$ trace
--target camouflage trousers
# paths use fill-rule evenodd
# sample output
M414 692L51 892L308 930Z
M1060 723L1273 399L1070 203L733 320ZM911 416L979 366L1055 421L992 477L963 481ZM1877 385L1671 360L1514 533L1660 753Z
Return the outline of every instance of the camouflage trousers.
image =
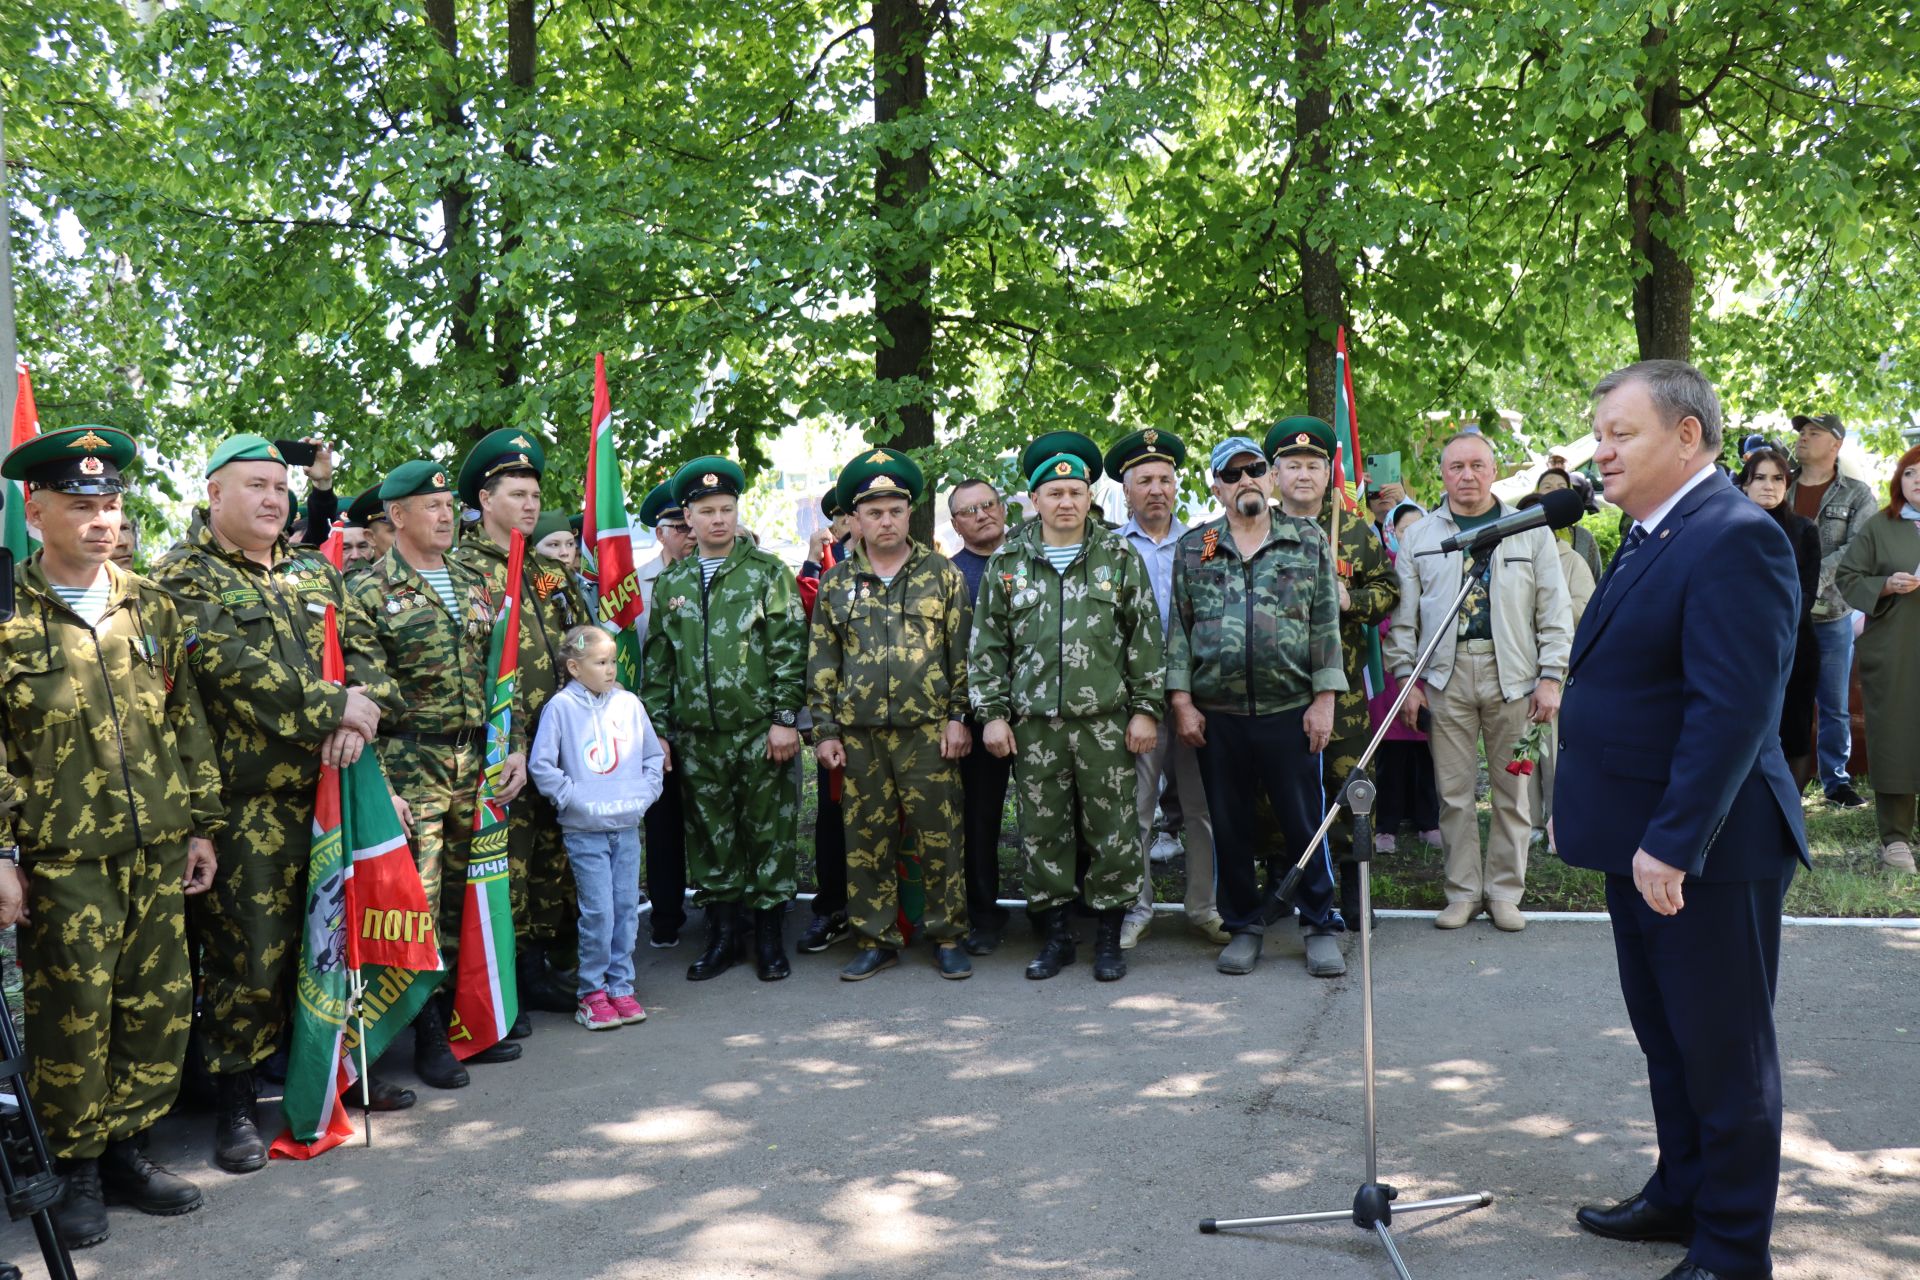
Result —
M516 942L523 946L529 942L544 946L571 945L576 937L578 915L577 892L563 841L558 815L549 801L529 785L510 805L508 845L509 869L509 895L515 927Z
M1109 716L1067 719L1025 719L1015 725L1014 778L1018 789L1025 889L1032 912L1065 905L1075 899L1076 851L1083 845L1090 855L1081 893L1094 911L1124 908L1138 899L1143 875L1135 820L1136 762L1125 741L1126 713Z
M440 949L450 967L457 950L479 775L484 751L478 744L459 747L397 739L382 739L381 760L393 792L407 802L412 814L411 844L426 895L429 912L434 916Z
M716 901L733 902L755 909L784 906L796 893L796 854L798 798L790 764L777 764L767 758L767 728L763 726L733 731L681 731L672 742L673 765L680 776L684 809L688 879L700 907Z
M940 757L944 721L910 728L846 729L841 738L847 756L842 799L847 848L849 919L863 946L897 948L904 944L899 924L899 860L902 818L913 833L923 861L925 908L920 928L933 940L959 939L967 930L966 888L961 833L961 792L958 764Z
M108 1143L141 1134L172 1107L178 1092L192 1014L192 985L186 943L183 887L187 840L151 843L109 858L35 862L29 878L30 923L23 927L21 948L29 1066L28 1088L53 1155L68 1159L100 1156Z
M248 1070L272 1054L288 1019L289 980L299 957L306 879L315 803L311 788L296 788L237 798L229 807L225 832L216 840L217 874L210 891L187 901L188 936L200 959L203 988L202 1036L209 1070L220 1075Z

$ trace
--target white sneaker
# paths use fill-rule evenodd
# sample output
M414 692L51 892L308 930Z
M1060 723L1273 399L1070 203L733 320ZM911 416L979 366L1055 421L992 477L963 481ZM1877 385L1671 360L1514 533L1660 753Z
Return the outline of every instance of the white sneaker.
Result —
M1136 916L1129 914L1123 923L1120 938L1120 947L1124 950L1133 949L1137 944L1150 930L1152 922L1152 915Z
M1194 922L1194 928L1208 940L1216 945L1224 946L1231 941L1231 936L1225 929L1222 917L1215 913L1200 921Z
M1166 862L1178 856L1183 850L1181 843L1169 832L1158 832L1149 850L1149 859L1154 862Z
M1374 846L1376 853L1392 853L1396 851L1397 840L1394 834L1377 833L1374 838Z

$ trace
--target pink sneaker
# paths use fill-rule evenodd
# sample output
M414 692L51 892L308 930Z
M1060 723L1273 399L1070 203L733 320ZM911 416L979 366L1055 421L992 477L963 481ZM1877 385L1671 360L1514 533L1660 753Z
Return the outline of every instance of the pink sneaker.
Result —
M598 1031L615 1029L623 1025L623 1019L616 1011L604 990L596 990L582 997L575 1013L575 1021L591 1031Z
M647 1019L647 1013L637 998L631 995L617 995L609 997L609 1002L615 1013L623 1024L635 1024L643 1022Z

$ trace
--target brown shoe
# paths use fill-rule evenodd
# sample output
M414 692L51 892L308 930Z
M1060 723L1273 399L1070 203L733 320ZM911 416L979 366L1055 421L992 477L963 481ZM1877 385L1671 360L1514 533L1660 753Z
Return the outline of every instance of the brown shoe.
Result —
M1490 900L1487 905L1488 914L1497 929L1507 932L1519 932L1526 928L1527 920L1516 904L1497 900Z
M1881 864L1888 869L1911 874L1916 872L1915 859L1910 845L1905 842L1895 841L1883 846L1880 856Z
M1483 904L1476 901L1459 901L1450 903L1438 913L1434 923L1436 928L1446 930L1459 929L1471 922L1479 913Z

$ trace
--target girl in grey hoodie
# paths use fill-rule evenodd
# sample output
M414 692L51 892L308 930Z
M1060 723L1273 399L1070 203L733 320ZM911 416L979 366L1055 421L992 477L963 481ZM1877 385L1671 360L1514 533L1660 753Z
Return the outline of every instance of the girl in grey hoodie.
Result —
M638 926L641 819L662 790L664 753L640 698L618 685L615 640L600 626L579 626L568 632L561 646L568 681L544 707L529 761L530 778L557 810L579 898L579 1002L574 1019L590 1030L606 1030L646 1020L646 1013L635 996L633 956Z

